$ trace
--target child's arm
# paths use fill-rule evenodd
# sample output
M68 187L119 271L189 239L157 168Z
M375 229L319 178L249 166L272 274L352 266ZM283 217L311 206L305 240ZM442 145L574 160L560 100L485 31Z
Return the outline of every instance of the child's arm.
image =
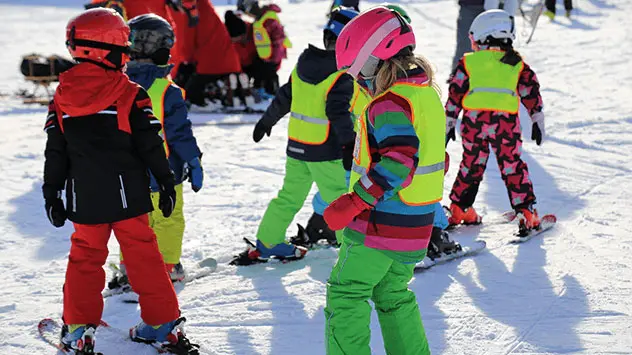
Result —
M44 180L43 191L45 199L57 197L58 193L63 190L66 182L68 166L67 144L64 136L59 126L57 114L54 103L50 102L48 114L44 129L47 134L47 139L45 151Z
M370 156L379 156L381 159L372 163L367 174L354 185L353 190L364 202L373 205L384 196L386 192L393 190L397 191L408 186L412 181L413 176L418 164L418 154L419 140L413 125L411 109L406 101L394 95L387 94L371 104L369 111L369 125L368 130L373 132L370 136Z
M524 63L524 67L520 75L518 85L518 90L522 103L528 111L530 116L532 117L537 113L542 111L543 107L543 103L540 91L540 85L535 73L528 64Z
M191 121L188 118L188 114L185 102L180 89L174 86L170 86L167 90L164 101L165 112L164 123L164 133L171 153L176 155L186 162L189 162L194 159L200 157L201 153L196 140L193 134Z
M348 146L352 148L355 140L355 136L353 124L351 119L350 104L354 91L354 86L353 79L350 75L342 74L336 81L329 92L326 99L326 114L336 135L338 142L341 147Z
M285 56L283 48L283 43L285 39L285 34L284 29L280 22L272 19L267 19L263 25L270 37L271 42L272 56L266 61L277 64L281 62Z
M262 117L255 126L253 133L253 141L258 142L263 138L264 134L270 135L272 127L285 115L290 112L292 97L291 78L287 83L279 88L272 102L268 107Z
M166 156L162 138L158 134L161 128L161 122L155 117L153 113L151 100L144 89L140 88L133 104L129 117L132 138L134 145L145 165L151 172L162 187L173 187L175 180Z
M541 145L542 142L545 136L545 128L542 98L540 92L540 84L534 71L525 63L519 79L518 86L518 90L522 103L528 111L532 121L532 140L535 140L537 145Z
M448 99L445 105L446 119L446 133L449 134L452 129L456 126L456 122L462 109L462 101L469 89L469 78L466 71L463 59L461 59L455 69L454 74L450 79L449 88L449 94Z

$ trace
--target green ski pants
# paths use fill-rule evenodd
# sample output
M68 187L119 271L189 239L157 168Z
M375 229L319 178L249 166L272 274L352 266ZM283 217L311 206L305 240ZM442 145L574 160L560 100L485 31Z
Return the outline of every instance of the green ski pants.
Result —
M374 302L381 328L385 348L387 355L429 355L430 352L415 295L407 286L413 276L414 264L404 264L394 261L378 250L372 249L344 238L337 261L328 280L325 312L326 322L326 354L331 355L370 355L370 324L371 308L368 302L369 298Z
M277 197L272 200L268 206L257 231L257 239L268 246L284 243L287 230L295 216L301 210L314 182L316 184L324 200L329 203L348 191L345 175L345 171L341 160L317 162L307 162L287 157L286 164L286 173L282 187ZM337 231L336 236L340 242L342 238L342 231Z

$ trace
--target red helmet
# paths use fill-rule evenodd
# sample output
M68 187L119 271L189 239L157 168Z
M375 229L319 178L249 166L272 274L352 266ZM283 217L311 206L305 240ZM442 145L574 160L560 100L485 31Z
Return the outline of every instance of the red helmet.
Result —
M79 61L89 61L109 68L120 69L128 60L130 29L124 20L115 10L106 8L96 8L88 10L81 14L71 19L66 26L66 45L72 57Z

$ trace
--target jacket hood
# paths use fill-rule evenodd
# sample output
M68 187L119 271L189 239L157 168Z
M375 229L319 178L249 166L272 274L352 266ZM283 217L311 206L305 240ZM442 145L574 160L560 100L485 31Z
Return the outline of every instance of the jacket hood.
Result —
M61 110L71 116L86 116L103 110L115 103L125 92L129 84L129 78L122 71L107 70L97 65L87 62L83 62L60 74L59 79L60 84L57 87L54 100Z
M152 63L141 63L133 61L128 63L126 73L132 81L140 85L146 90L148 90L155 80L159 78L165 78L171 71L174 65L169 65L159 66Z
M306 50L300 55L297 66L297 73L301 80L311 84L318 84L337 71L336 59L334 51L327 51L316 47L310 44Z
M262 15L266 13L265 12L269 11L273 11L277 13L281 13L282 11L280 7L278 5L274 4L268 4L270 5L263 6L262 9Z

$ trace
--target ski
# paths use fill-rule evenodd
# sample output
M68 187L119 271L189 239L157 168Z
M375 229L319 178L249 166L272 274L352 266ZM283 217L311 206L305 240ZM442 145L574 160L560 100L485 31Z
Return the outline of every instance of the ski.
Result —
M426 256L421 262L417 263L415 267L415 271L421 271L429 269L437 265L441 265L450 261L468 256L474 255L480 252L486 248L486 242L482 240L475 240L473 245L462 246L461 250L457 252L445 255L439 258L432 259Z
M209 257L199 262L193 267L186 269L185 278L181 281L175 281L173 285L186 284L198 279L205 277L216 271L217 267L217 260ZM107 289L102 292L103 297L105 298L118 295L130 293L133 291L130 285L128 284L121 287L111 289ZM121 272L117 264L115 263L110 263L109 267L115 274ZM127 299L123 302L130 303L137 303L137 299Z
M540 227L537 229L529 231L526 235L522 236L517 233L515 234L513 239L508 242L511 244L518 244L523 243L553 228L557 221L556 216L551 214L547 214L541 218Z
M70 349L65 348L60 341L62 326L59 322L51 318L43 318L38 324L38 332L41 338L48 344L59 350L62 354L87 355L85 354L104 355L99 352L90 353L86 353L82 351L77 351ZM109 325L102 320L100 326L109 327Z

